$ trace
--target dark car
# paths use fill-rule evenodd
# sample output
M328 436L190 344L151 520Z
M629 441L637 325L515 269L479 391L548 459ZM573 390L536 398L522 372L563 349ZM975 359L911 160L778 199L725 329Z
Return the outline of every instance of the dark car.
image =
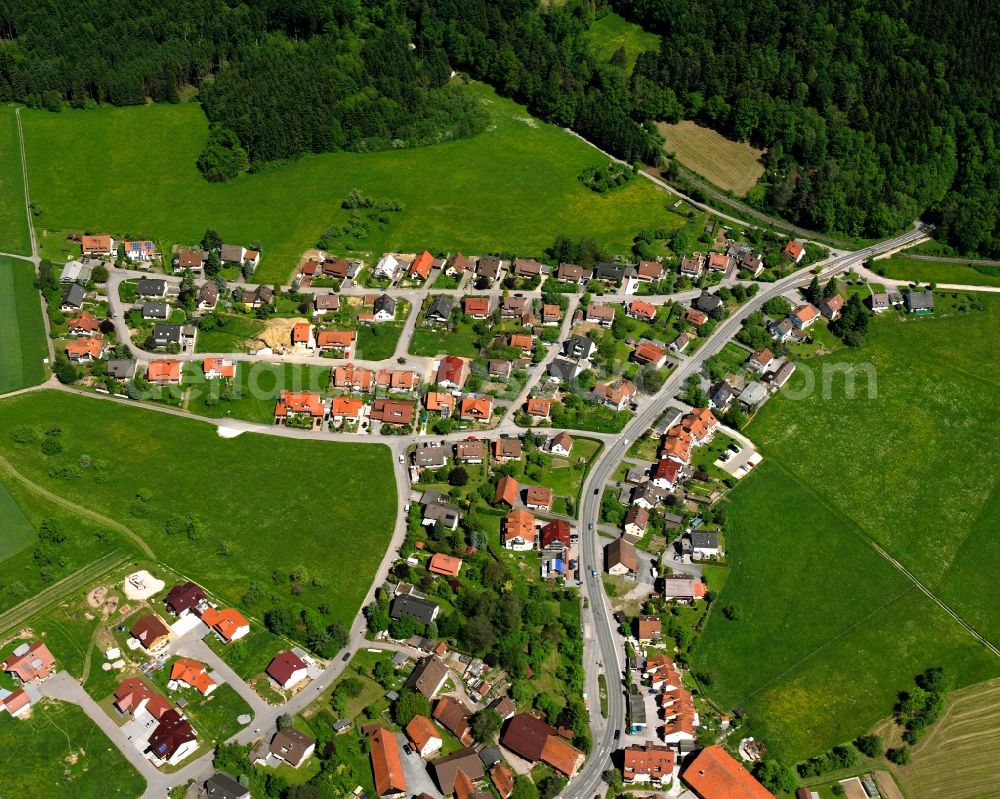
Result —
M619 740L621 736L621 730L615 730L614 735L614 740Z
M348 652L344 654L342 658L342 662L347 662L349 661L351 656L350 652Z

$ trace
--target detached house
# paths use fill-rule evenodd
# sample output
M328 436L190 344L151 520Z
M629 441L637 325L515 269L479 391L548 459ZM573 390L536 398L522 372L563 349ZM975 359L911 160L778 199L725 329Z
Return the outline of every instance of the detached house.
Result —
M625 535L638 540L644 536L648 526L649 518L649 510L633 504L629 509L624 520L624 531Z
M425 314L425 320L435 324L443 324L449 321L453 306L453 298L449 295L437 295L432 298Z
M442 358L438 366L436 374L435 382L442 387L457 389L464 383L465 377L465 362L456 356L449 355Z
M934 300L933 291L929 290L923 291L910 291L904 295L905 305L908 310L916 315L926 315L933 314L934 310Z
M147 752L154 764L161 765L165 763L171 765L176 765L196 750L198 746L195 732L188 721L181 716L175 709L171 708L164 713L149 739Z
M634 384L627 380L622 379L610 385L598 384L593 388L591 395L596 401L616 411L621 411L625 409L636 393L636 388Z
M201 611L200 618L217 636L223 643L229 643L241 639L249 633L250 629L248 620L236 609L230 608L219 610L211 606L206 606Z
M65 352L70 361L77 363L86 363L102 358L105 351L105 345L103 339L99 334L92 336L84 336L67 343L65 347Z
M0 669L14 677L18 683L31 683L44 680L55 671L55 659L43 641L37 640L30 644L24 643L17 646L12 654L0 664Z
M443 417L450 417L454 411L455 403L455 397L449 393L442 392L428 391L425 397L425 402L428 413L437 414Z
M148 302L144 302L141 307L141 314L143 319L147 319L164 320L168 318L170 310L170 306L165 302L159 302L152 301Z
M137 639L146 651L154 651L159 649L169 641L170 630L158 616L151 614L146 614L137 619L130 630L130 634L133 638Z
M203 663L182 657L173 662L169 679L198 690L204 697L210 695L218 685L208 674Z
M729 256L724 253L713 252L708 255L707 267L710 272L719 272L724 274L729 268L731 264Z
M203 369L206 380L219 379L234 380L236 373L236 362L221 358L208 358L203 363Z
M588 306L585 318L587 322L595 322L605 328L609 328L613 326L615 311L613 306L609 306L596 304L592 304Z
M839 317L842 311L845 302L843 297L839 294L835 294L834 296L823 301L820 305L820 313L827 319L832 321Z
M564 457L569 457L574 443L573 439L567 431L562 431L548 440L545 446L546 450L552 454Z
M60 310L66 313L75 311L79 311L82 307L86 293L84 288L76 283L68 285L63 291L60 303Z
M621 576L637 573L638 567L638 557L635 547L623 538L618 538L605 546L605 564L607 572L612 575Z
M407 275L411 280L416 280L425 281L429 277L434 260L432 255L427 250L423 250L414 260L410 265Z
M286 424L289 419L306 419L311 420L313 429L319 428L327 417L327 410L326 405L318 392L294 392L282 389L275 407L275 424Z
M463 312L471 318L479 320L485 320L490 316L491 310L491 299L487 296L476 296L474 297L466 297L463 301Z
M141 241L129 241L127 240L123 242L125 256L130 260L148 262L155 256L155 243L149 240Z
M775 358L774 354L769 349L765 348L754 351L748 360L749 366L759 372L766 372L771 369Z
M528 398L526 406L526 411L533 421L542 421L549 418L552 403L551 399L539 397Z
M528 551L533 549L535 544L535 532L536 524L535 517L529 512L518 507L503 518L501 536L503 546L507 549L515 551Z
M577 360L590 358L596 348L594 341L588 337L575 334L571 334L569 338L564 342L563 351L566 356Z
M416 409L415 403L409 401L380 398L374 401L370 418L384 424L411 425L414 421Z
M633 318L646 321L650 321L654 319L657 311L655 305L641 300L633 300L627 306L627 315Z
M182 363L178 360L169 359L171 360L153 360L147 366L147 380L151 383L158 386L175 385L180 385L182 381Z
M539 262L529 259L516 258L514 262L514 266L513 270L515 275L522 278L532 278L541 276L542 266Z
M795 308L789 317L794 327L800 330L804 330L814 323L819 316L819 312L813 305L806 303Z
M415 751L422 757L426 759L442 749L443 739L430 719L422 715L415 715L405 727L405 732Z
M297 655L291 651L286 650L278 653L271 661L265 670L268 675L281 690L289 690L308 676L308 665Z
M805 254L805 247L800 243L794 240L790 240L785 246L781 252L796 264L801 262Z
M188 582L172 586L164 601L166 608L171 614L181 617L198 608L206 602L207 598L202 588L193 582Z
M491 282L497 279L503 266L503 261L499 258L495 256L482 256L479 260L475 273L477 277L485 279Z
M705 265L705 257L703 253L695 252L683 258L680 267L680 274L686 277L696 280L703 274Z
M578 265L566 263L560 263L556 276L558 281L579 284L585 282L587 276L582 268Z
M656 368L660 368L665 364L667 355L666 351L655 344L648 342L641 342L631 354L633 360L641 365L648 365Z
M321 330L315 335L314 347L324 352L340 352L344 358L350 357L350 352L355 343L357 334L354 330L344 331ZM305 345L308 349L308 340Z
M108 235L85 235L81 237L81 248L83 255L94 256L109 256L113 255L117 252L117 248L115 239Z
M488 422L492 414L492 399L488 396L480 397L465 397L461 400L459 416L461 420Z
M136 288L137 295L141 297L148 297L161 298L166 296L167 292L167 283L165 280L156 278L143 278L138 281Z
M519 439L513 438L502 438L502 437L493 441L492 452L493 458L500 463L504 463L516 460L520 460L522 456L522 443Z

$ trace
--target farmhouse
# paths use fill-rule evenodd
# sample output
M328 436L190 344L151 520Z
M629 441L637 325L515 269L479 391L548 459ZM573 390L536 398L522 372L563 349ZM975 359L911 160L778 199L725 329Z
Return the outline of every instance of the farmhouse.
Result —
M430 699L440 690L448 676L448 668L442 660L434 654L421 660L417 665L405 683L405 687L417 691Z
M470 726L471 714L462 704L453 697L449 695L440 698L434 708L433 715L438 722L456 737L463 746L470 746L473 742Z

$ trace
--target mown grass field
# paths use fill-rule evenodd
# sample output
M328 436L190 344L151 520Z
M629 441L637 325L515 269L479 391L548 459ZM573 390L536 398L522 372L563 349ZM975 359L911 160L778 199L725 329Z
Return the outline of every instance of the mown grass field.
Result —
M76 706L52 700L45 700L32 708L30 720L17 720L4 716L0 725L0 749L5 754L0 760L0 785L5 796L56 799L103 799L107 797L133 798L141 795L145 789L145 781L107 739L102 731Z
M713 614L697 655L698 668L712 670L716 680L708 692L725 707L744 706L753 727L777 757L794 762L859 734L890 713L896 695L925 667L942 664L960 687L1000 675L999 662L869 545L873 539L990 641L1000 640L1000 616L991 588L1000 572L1000 552L995 544L999 464L993 443L1000 433L995 407L999 301L989 300L985 311L924 320L879 320L871 329L867 347L811 360L818 387L803 399L792 399L808 378L802 366L783 393L762 409L747 432L766 456L762 467L733 491L728 542L733 572L721 601L739 606L744 613L737 623ZM862 377L854 400L847 398L842 374L826 397L821 389L822 367L839 363L856 369L869 362L877 375L877 395L869 400Z
M588 31L587 36L590 41L590 49L594 56L603 61L609 61L619 48L624 48L629 71L633 68L639 53L659 49L659 38L657 34L645 31L642 27L627 20L615 13L609 13L594 22Z
M395 484L388 453L380 447L282 439L245 434L233 439L221 439L210 425L111 403L53 392L41 392L0 402L0 430L26 423L44 427L73 420L63 433L64 453L45 457L37 445L16 445L6 438L0 442L0 451L29 479L82 506L113 515L144 538L163 562L204 585L224 600L238 605L252 582L261 585L260 599L243 609L260 614L269 606L272 595L292 604L316 608L325 604L329 619L351 624L391 534L396 510ZM191 516L198 523L194 535L166 532L168 520ZM96 467L72 470L64 480L52 476L54 470L76 464L83 453L89 455ZM292 597L289 574L298 566L306 569L300 595ZM137 501L137 492L145 492L146 502Z
M37 540L37 535L35 530L4 485L0 482L0 516L3 520L3 534L0 538L0 562L4 561L22 550Z
M910 798L948 796L952 799L991 799L997 795L995 754L1000 743L1000 680L992 680L959 691L950 696L947 707L942 717L913 749L911 763L902 767L890 767Z
M890 258L876 261L876 266L887 277L899 280L917 281L923 283L950 283L967 285L1000 286L1000 267L994 266L966 264L950 262L917 260L903 256L895 256Z
M740 197L744 196L754 185L763 173L764 167L760 161L763 151L753 148L747 143L731 141L715 131L687 120L674 124L659 123L657 128L665 140L663 147L665 151L674 153L679 162L717 186Z
M561 231L576 238L587 236L616 251L627 251L639 229L659 226L667 198L646 181L636 181L620 191L601 197L578 182L579 171L602 159L595 150L560 129L533 119L522 106L501 98L483 84L468 87L489 109L494 120L487 131L475 138L423 148L364 154L338 153L304 157L292 163L224 185L207 184L194 166L207 135L207 122L199 106L187 104L61 112L22 111L33 196L42 210L36 226L52 230L103 230L144 235L168 243L199 241L206 227L215 227L228 241L260 242L264 251L258 276L262 282L286 281L302 252L316 243L325 228L346 223L349 214L339 206L352 187L374 197L400 200L405 208L382 229L372 229L362 248L378 254L385 250L456 249L474 253L500 250L539 255ZM138 163L144 177L140 189L133 180ZM100 191L80 191L80 185L100 186Z
M32 254L25 207L24 186L16 119L14 106L0 107L0 162L6 166L0 173L0 251L26 255Z
M30 262L0 256L0 353L0 394L41 383L46 375L43 360L48 354L44 326L38 292L34 286L35 273Z

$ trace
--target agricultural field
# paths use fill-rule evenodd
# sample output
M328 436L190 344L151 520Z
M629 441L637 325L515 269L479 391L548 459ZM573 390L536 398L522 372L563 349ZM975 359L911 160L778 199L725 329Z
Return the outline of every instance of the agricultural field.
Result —
M37 533L5 486L0 482L0 518L4 518L3 536L0 540L0 563L15 555L37 540Z
M381 447L267 438L251 434L223 440L209 424L56 392L40 392L0 402L0 430L29 424L41 428L72 418L75 425L62 433L63 453L43 456L37 444L17 444L6 438L0 442L0 452L28 479L87 509L116 509L116 517L149 544L157 558L251 614L262 614L275 599L293 607L320 608L325 619L351 624L391 534L395 512L395 484L388 455ZM275 535L293 538L294 546L275 546ZM78 465L86 454L89 466ZM378 493L365 490L377 483ZM342 580L344 572L357 579Z
M7 717L0 718L0 748L5 754L0 760L0 781L5 795L27 797L45 796L49 799L104 799L109 796L130 799L140 796L145 791L145 781L107 739L102 731L77 706L48 699L32 708L30 718L18 720Z
M38 291L34 286L35 274L31 262L0 256L0 326L4 332L0 339L0 394L44 382L46 375L43 359L49 357Z
M912 750L912 761L904 767L890 766L896 778L910 797L947 796L951 799L990 799L997 794L995 754L1000 741L1000 679L991 681L955 692L949 698L947 707L941 718Z
M39 110L22 111L34 201L43 209L36 226L51 231L103 229L177 243L197 242L207 227L215 227L228 241L261 242L263 256L257 278L265 283L286 281L304 250L314 246L326 228L347 224L350 213L339 206L353 187L374 198L399 200L404 209L358 242L358 249L375 253L390 250L516 251L537 256L562 232L574 238L588 236L613 251L626 252L639 229L658 227L668 199L647 181L637 181L603 198L583 186L576 177L601 157L593 148L557 128L532 118L525 109L478 83L467 88L488 107L494 120L487 131L474 138L415 149L362 154L342 152L312 156L222 185L205 183L194 164L207 136L207 122L199 106L194 103L51 113ZM137 202L132 172L141 161L145 175L142 202ZM79 192L79 185L102 185L101 192Z
M675 124L659 123L657 127L664 140L663 150L674 153L681 164L720 188L743 198L765 171L761 160L764 151L753 148L748 143L731 141L715 131L687 120Z
M763 408L747 431L765 456L763 465L731 493L729 558L734 570L721 600L742 608L737 622L713 615L696 656L696 669L712 671L711 696L724 706L746 708L753 729L777 756L792 763L857 735L890 713L897 692L925 667L942 664L960 687L998 676L1000 663L872 547L876 542L984 636L1000 640L1000 616L987 588L1000 572L994 529L998 510L998 455L986 442L997 440L1000 423L990 409L996 391L997 357L991 342L996 341L1000 301L983 299L985 310L917 320L881 319L871 326L867 346L812 360L809 366L818 383L812 392L801 392L809 373L802 366L782 393ZM877 377L877 392L869 399L863 374L870 369ZM834 365L841 370L824 392L821 376ZM861 374L852 399L843 374Z
M13 106L7 105L0 109L0 160L6 167L0 174L0 251L24 255L31 255L31 247L25 207L24 185L15 111Z
M659 38L657 34L645 31L642 27L614 13L608 13L593 23L586 34L590 42L590 50L596 58L602 61L609 61L619 48L624 48L629 71L633 68L639 53L659 49Z
M902 254L889 258L876 261L875 266L879 273L889 278L927 283L946 283L989 286L1000 286L1000 266L994 266L958 263L943 261L928 261L909 258Z

